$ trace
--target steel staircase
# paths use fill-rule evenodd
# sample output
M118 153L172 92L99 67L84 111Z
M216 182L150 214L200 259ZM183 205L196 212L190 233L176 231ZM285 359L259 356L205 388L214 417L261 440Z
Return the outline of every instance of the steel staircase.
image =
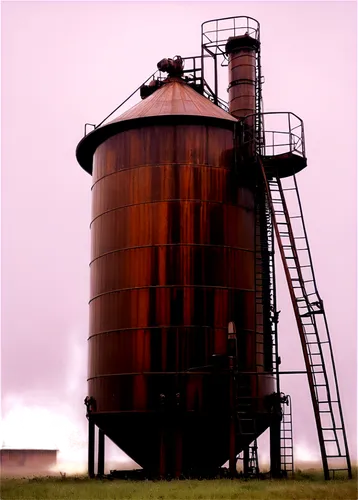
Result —
M281 451L281 469L286 477L291 476L292 478L294 471L293 448L293 440L292 417L292 410L291 399L289 395L284 397L285 402L282 405L282 416L280 433Z
M313 267L296 179L294 175L282 180L271 175L267 179L264 164L264 159L258 157L266 187L276 236L284 267L300 337L307 373L321 452L325 478L329 479L338 470L346 471L350 479L352 475L351 466L341 404L331 341L323 303L317 289ZM288 203L295 204L295 212L293 216L288 208Z

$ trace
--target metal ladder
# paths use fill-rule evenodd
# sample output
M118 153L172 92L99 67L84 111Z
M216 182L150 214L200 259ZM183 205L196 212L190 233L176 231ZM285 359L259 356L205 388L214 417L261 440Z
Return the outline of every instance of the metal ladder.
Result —
M257 439L255 439L252 444L248 445L248 458L247 471L244 470L245 453L242 450L237 456L237 461L242 461L243 463L242 469L242 473L245 477L245 473L247 474L246 477L251 478L259 478L259 468Z
M248 441L248 444L255 440L257 436L255 412L255 405L257 398L253 397L251 387L251 375L247 374L241 374L240 371L237 375L237 386L236 409L238 435Z
M269 277L264 275L264 258L263 254L267 251L267 243L264 239L262 233L262 208L256 198L255 205L255 333L255 350L256 356L255 367L251 367L256 370L259 366L264 371L264 336L265 332L264 317L264 300L267 284L266 282Z
M291 476L292 478L294 471L293 448L293 439L292 416L292 408L291 399L289 395L284 397L284 402L282 405L282 416L280 432L281 452L281 469L284 473L286 477Z
M329 479L338 470L347 471L348 478L352 478L351 465L335 366L330 336L323 303L318 292L317 288L298 189L295 175L285 179L281 179L271 176L267 179L263 160L259 156L259 161L270 203L272 218L277 240L283 263L298 328L305 362L320 446L325 479ZM289 197L296 206L294 216L288 211L288 201Z
M258 477L259 473L258 449L257 443L257 440L256 438L252 445L249 446L249 465L248 463L249 473L250 477Z
M255 76L255 139L256 145L263 144L264 139L262 123L262 115L261 111L262 105L262 81L261 66L261 62L260 45L256 51L256 55L255 57L256 61Z
M276 392L280 393L278 370L279 364L277 334L278 314L276 308L276 294L275 273L274 250L274 229L271 214L269 200L267 199L265 214L267 231L268 254L269 262L269 278L270 312L272 347L272 370L276 380Z

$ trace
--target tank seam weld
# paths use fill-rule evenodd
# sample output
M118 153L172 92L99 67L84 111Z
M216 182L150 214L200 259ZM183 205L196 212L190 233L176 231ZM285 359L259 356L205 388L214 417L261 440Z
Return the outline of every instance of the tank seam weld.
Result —
M222 201L217 201L198 199L186 199L180 198L178 199L170 199L154 200L129 204L118 207L113 208L105 211L93 218L91 222L89 227L91 228L92 224L99 218L104 215L111 212L128 208L135 206L150 204L161 203L165 203L180 202L181 204L186 203L210 203L214 204L230 206L244 209L248 211L254 212L254 209L248 208L245 206L226 202Z
M256 291L253 289L247 289L236 287L230 287L211 285L180 285L174 284L176 285L149 285L134 287L130 287L119 289L112 290L108 291L98 294L90 299L88 303L89 304L96 299L109 294L123 292L135 290L149 289L168 288L176 288L180 289L185 288L200 288L207 289L230 290L235 290L245 292L253 293Z
M167 166L187 166L199 168L200 167L204 167L210 169L217 169L225 171L230 171L233 169L219 166L215 166L210 164L202 163L191 163L187 162L183 163L177 162L165 162L167 163L146 164L142 164L114 171L104 175L99 178L95 181L91 187L91 191L97 183L103 179L112 175L117 174L131 170L135 170L141 168L147 168L154 167L159 168Z
M107 330L96 333L90 334L86 341L88 341L95 337L103 335L108 334L119 332L130 331L145 330L164 329L171 329L194 328L206 329L219 330L227 330L227 326L212 326L190 325L158 325L156 326L145 326L124 328L120 328L111 330ZM242 332L246 332L255 333L254 329L244 328L246 329L238 329Z
M121 248L106 252L96 257L90 261L89 266L97 260L103 257L119 252L130 250L142 249L147 248L155 248L176 246L191 247L203 247L224 248L232 250L242 251L244 252L255 253L255 250L246 248L227 245L212 244L190 243L185 243L179 242L181 243L167 243L159 244L141 245L129 247Z

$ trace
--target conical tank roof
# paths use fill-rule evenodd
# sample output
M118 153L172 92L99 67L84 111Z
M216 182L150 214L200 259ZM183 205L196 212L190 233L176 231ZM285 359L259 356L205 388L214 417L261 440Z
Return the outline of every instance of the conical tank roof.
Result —
M168 116L178 115L183 116L197 116L221 119L236 122L237 119L214 104L196 91L183 80L179 78L172 78L150 96L133 107L109 123L116 123L122 121L147 117Z
M178 122L185 123L221 122L221 126L232 127L238 120L228 113L197 92L183 80L179 78L170 78L156 91L150 96L133 107L115 119L94 130L83 138L78 145L76 151L76 156L79 163L88 173L92 174L92 166L93 156L98 146L110 137L123 130L133 127L160 123L167 124L174 124Z

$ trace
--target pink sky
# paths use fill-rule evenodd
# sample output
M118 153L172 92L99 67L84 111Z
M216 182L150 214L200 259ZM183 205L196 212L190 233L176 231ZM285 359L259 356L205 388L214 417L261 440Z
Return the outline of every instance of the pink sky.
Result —
M61 413L76 423L79 432L83 433L88 317L90 239L91 179L76 163L75 148L82 136L84 122L98 123L149 76L163 57L200 55L200 25L204 20L245 14L257 18L261 25L264 111L292 111L304 119L308 167L298 178L319 290L324 300L332 335L342 399L352 454L356 456L356 392L357 370L356 314L357 306L356 283L356 108L356 2L223 2L2 2L2 375L3 419L14 409L41 407ZM293 395L295 443L315 454L318 446L306 379L303 375L282 379L282 390ZM279 268L278 289L282 369L303 369L302 355L286 284ZM3 438L9 446L13 445L14 430Z

